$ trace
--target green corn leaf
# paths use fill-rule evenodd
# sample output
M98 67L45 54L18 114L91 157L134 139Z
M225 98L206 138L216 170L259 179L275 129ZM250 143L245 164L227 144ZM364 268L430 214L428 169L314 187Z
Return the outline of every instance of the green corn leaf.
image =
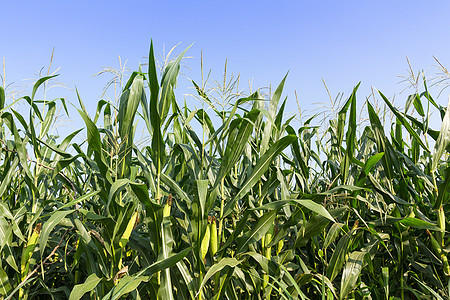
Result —
M326 275L332 282L341 270L344 265L345 261L345 257L348 252L350 243L352 239L351 231L350 233L343 235L340 239L333 253L326 271Z
M250 137L252 133L254 123L260 114L261 113L255 109L246 114L244 118L236 120L238 125L232 129L230 127L230 131L224 156L223 154L220 167L213 189L219 185L219 184L225 176L241 157L246 145L248 144ZM235 129L238 133L234 134L233 133Z
M303 199L285 199L287 200L282 200L274 201L264 205L251 209L252 210L261 210L265 209L270 210L278 209L288 204L298 204L328 219L333 222L335 222L334 218L333 218L327 210L321 205L311 200Z
M8 276L3 268L0 265L0 296L4 296L8 295L13 288L12 287L9 279Z
M119 173L119 178L127 177L130 171L131 157L132 152L131 150L134 137L134 130L133 128L134 120L138 107L141 102L142 97L145 97L143 75L136 75L133 80L130 89L125 91L120 98L119 110L118 114L119 132L121 140L123 144L123 149L120 153L118 158L120 162Z
M78 300L82 298L84 294L89 292L93 290L101 281L102 279L96 276L98 275L94 274L91 274L85 281L85 282L81 284L75 285L70 294L69 299L70 300Z
M177 59L167 65L164 71L161 81L161 96L160 101L158 105L158 111L161 118L161 123L163 123L167 116L169 109L170 104L171 104L174 97L174 87L175 87L179 71L181 61L185 54L192 45L192 44L186 48L177 58Z
M79 236L81 237L85 244L90 244L91 242L91 237L90 235L83 224L79 219L75 218L74 221L75 227L77 228Z
M248 256L254 259L259 265L263 270L265 273L275 275L273 276L278 276L280 273L280 269L278 268L282 266L279 263L278 265L263 255L259 253L253 252L246 252L244 253L239 255L239 258L244 258L242 257Z
M41 139L47 134L54 119L56 111L56 103L53 101L47 103L48 109L47 113L41 126L41 128L39 136Z
M241 252L249 245L260 240L266 233L270 228L272 226L276 216L276 210L272 210L264 214L253 227L250 232L248 232L241 237L237 241L237 253Z
M392 147L388 141L384 133L384 129L379 118L377 113L371 104L367 102L369 117L373 133L374 133L377 146L377 150L380 154L382 152L386 154L381 158L382 164L387 177L390 181L394 177L393 172L393 168L397 164L395 160L391 159L391 152L393 152Z
M81 128L66 136L59 146L58 149L62 151L66 151L66 150L69 145L69 144L76 135L81 131L82 131L82 128Z
M4 88L1 85L0 87L0 112L4 109L6 100Z
M350 191L350 192L366 190L368 191L370 190L361 187L349 185L340 185L338 186L323 192L322 192L317 195L332 195L343 190Z
M247 211L244 214L244 215L239 221L236 226L234 231L231 234L226 240L225 244L219 249L219 252L221 252L227 249L231 244L235 242L236 237L238 237L244 229L247 224L247 221L251 212Z
M45 250L47 243L50 234L53 230L61 221L64 218L68 215L74 212L76 210L68 210L66 211L58 211L52 214L50 218L43 224L40 237L39 244L40 251L41 255L42 256Z
M0 203L0 215L9 219L13 221L14 221L15 218L14 218L13 214L12 214L7 206L7 203L1 202Z
M19 164L19 158L17 157L15 157L8 171L5 175L0 184L0 200L2 196L7 190L10 186L11 181L14 177L14 175L12 175L16 172L16 168Z
M30 115L33 115L34 117L33 113L38 116L40 122L43 122L42 114L41 113L41 109L35 104L39 101L33 101L29 96L25 96L21 98L24 99L28 102L28 104L31 106L32 110L30 108Z
M34 100L35 95L37 91L40 86L41 85L46 81L59 75L51 75L53 76L49 76L43 77L36 81L36 82L33 87L31 96L31 100Z
M25 281L23 281L15 287L13 291L8 295L9 296L3 299L8 300L14 299L13 298L13 297L17 291L23 287L24 286L31 283L36 280L36 277L32 277Z
M424 123L409 115L405 115L405 117L411 121L415 126L425 132L432 138L436 141L438 137L439 133L439 131L434 130L428 127L428 129L424 124Z
M119 110L118 115L119 130L122 141L128 140L132 140L133 137L129 135L132 131L132 128L139 103L141 102L141 97L144 92L143 75L137 75L132 82L130 89L125 91L120 98Z
M149 56L148 77L150 90L151 94L150 95L150 110L152 109L152 105L156 103L158 98L159 92L159 86L157 76L157 72L156 74L157 68L155 62L155 60L153 48L153 42L151 41ZM153 118L152 116L149 117Z
M203 280L199 288L199 291L201 291L202 290L206 283L212 276L226 267L234 268L235 267L239 265L242 261L243 260L238 260L235 258L223 258L217 263L212 266L208 271L203 279ZM199 292L198 292L196 296L197 297L199 293Z
M165 174L163 173L161 173L161 181L172 189L180 199L184 201L189 204L190 203L193 201L190 199L188 194L179 186L177 182L176 182L171 178ZM207 180L204 181L208 182ZM206 202L206 197L205 200Z
M151 93L151 98L150 102L156 102L158 97L159 91L159 87L156 70L157 70L155 62L155 60L153 48L153 42L151 41L150 49L149 54L149 58L148 75L149 85Z
M83 155L81 154L77 154L77 155L70 157L71 158L57 160L57 162L53 170L52 179L52 180L55 179L56 176L60 174L61 171L75 162L79 157L83 157Z
M404 225L419 229L426 229L436 231L442 231L442 229L438 226L436 225L423 220L411 217L407 217L403 219L398 222Z
M109 210L109 206L111 202L117 195L119 193L124 189L127 185L133 183L128 179L119 179L113 183L109 192L108 201L106 209L107 211Z
M367 253L367 252L357 251L350 253L350 254L343 270L339 299L345 299L350 292L356 287L356 284L361 272L362 268L363 268L364 258Z
M161 236L161 248L159 254L159 260L164 260L168 259L172 253L175 242L174 242L172 233L170 215L164 216L162 222L160 226ZM162 299L174 299L172 288L172 276L169 269L165 269L161 275L161 285L158 291L158 296Z
M141 151L135 147L134 146L134 150L137 155L137 158L138 162L142 169L142 174L146 181L148 188L154 193L158 192L156 187L157 183L154 176L154 172L151 171L154 169L154 166L150 160L146 157L145 157Z
M425 113L421 102L420 97L417 93L414 98L413 104L415 108L419 114L420 116L424 117L425 115Z
M162 122L160 113L158 109L159 87L156 72L156 68L154 55L153 50L153 45L151 42L149 57L149 66L148 70L150 91L151 92L150 97L149 109L150 113L150 119L152 127L152 150L151 152L153 161L155 165L158 177L161 172L163 163L165 159L165 147L161 130ZM159 194L156 196L159 198Z
M274 123L276 117L278 104L281 97L281 94L288 74L287 73L278 86L270 101L267 119L262 137L260 151L261 154L264 154L268 148L270 138L272 134Z
M96 115L95 113L94 121L92 122L97 123L98 119L100 116L101 111L104 105L105 107L105 112L107 106L110 106L109 102L106 102L108 101L101 99L103 100L99 100L97 104ZM106 126L105 127L106 129Z
M439 105L435 102L433 98L430 94L428 90L427 84L427 80L423 80L424 87L425 91L421 93L420 97L425 97L434 107L438 109L440 113L441 119L443 119L445 114L445 108ZM425 79L425 77L423 78Z
M372 156L368 159L364 165L364 172L367 176L368 175L373 166L384 156L384 152L380 152Z
M30 124L27 123L22 115L15 110L11 108L12 109L10 109L21 124L25 130L25 131L32 130L34 131L33 125L34 125L30 119Z
M424 290L428 292L428 294L433 296L435 298L433 299L441 300L445 300L432 288L431 288L423 282L414 277L413 278Z
M326 249L334 242L341 232L343 232L343 229L342 229L344 225L343 223L334 223L331 227L326 236L323 246L324 249Z
M293 142L291 146L292 148L294 157L297 163L299 164L302 175L305 178L309 178L308 156L307 155L303 155L300 150L300 141L298 140ZM287 126L286 129L287 133L291 135L296 135L294 130L291 126Z
M92 191L73 200L59 207L51 213L52 214L42 216L42 217L46 217L50 215L53 215L56 211L60 211L64 209L75 205L79 203L87 200L90 199L96 195L100 193L100 191Z
M380 95L384 101L395 115L401 122L402 125L406 128L409 133L422 147L425 151L430 152L428 148L424 143L417 133L411 126L407 120L405 119L405 115L396 109L386 97L379 91L378 91Z
M357 129L356 124L356 92L360 84L360 82L353 90L352 94L347 102L350 102L350 108L349 123L346 136L346 148L345 155L341 163L341 175L343 183L347 183L347 179L349 174L350 162L352 161L355 149L356 141L356 133Z
M296 246L303 246L307 243L309 239L318 235L323 232L323 231L328 225L330 221L329 219L320 215L316 215L311 218L307 221L305 225L303 225L295 243ZM335 218L343 214L347 209L343 207L336 209L329 211L329 212L333 218ZM292 220L293 224L299 223L302 217L301 213L296 215L298 216Z
M337 146L339 150L341 146L344 138L345 128L345 122L348 109L352 103L353 96L350 96L346 103L345 103L341 109L338 114L338 121L336 125L336 131L337 141L336 146Z
M382 270L383 284L383 288L386 296L385 299L389 299L389 268L387 267L383 267Z
M51 145L48 143L47 143L39 138L36 138L36 141L38 141L53 151L65 158L68 158L72 157L69 153L63 152L65 151L56 146L52 145ZM75 133L77 133L81 130L79 130Z
M187 287L191 300L195 300L195 289L194 280L189 270L186 265L183 261L180 261L176 263L176 265L184 281L185 285L185 287Z
M124 276L124 277L120 279L119 283L112 289L111 294L112 295L108 294L102 299L107 300L115 300L120 298L125 295L129 294L131 292L136 290L141 283L141 282L145 282L149 280L149 276Z
M421 96L418 94L412 94L408 96L405 104L405 113L407 112L413 103L416 96L419 97Z
M105 295L102 299L105 300L118 299L123 296L131 292L137 288L141 282L147 282L152 275L158 272L160 272L175 265L178 262L184 258L193 248L187 248L180 252L169 256L167 259L159 260L151 265L136 273L131 276L126 276L121 279L118 284Z
M12 115L8 112L4 112L0 117L7 125L10 129L13 135L14 139L14 141L18 156L22 167L29 179L33 180L33 177L29 168L27 150L25 141L21 138L18 131L16 126Z
M7 264L13 268L16 272L20 274L20 271L17 265L16 260L13 254L14 254L11 244L12 232L13 229L3 216L0 215L0 251L2 251L2 254Z
M253 168L252 172L237 194L232 200L227 203L224 209L224 217L228 216L231 213L236 202L242 198L260 179L261 177L267 170L275 157L279 155L286 147L297 139L297 136L290 135L282 138L272 145L258 161L254 168Z
M97 127L90 118L84 111L78 110L80 115L83 119L86 125L87 133L87 139L89 146L94 152L96 162L103 176L110 181L110 175L107 166L104 161L102 149L102 145L99 132Z

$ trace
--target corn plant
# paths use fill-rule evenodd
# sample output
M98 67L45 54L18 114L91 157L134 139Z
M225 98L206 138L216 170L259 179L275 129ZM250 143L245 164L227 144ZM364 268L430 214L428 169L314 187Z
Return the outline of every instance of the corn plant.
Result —
M30 95L19 99L27 105L28 115L15 111L0 86L0 294L2 299L272 299L395 299L428 298L445 299L450 296L449 237L446 233L450 188L450 107L438 106L425 85L407 98L404 110L397 108L379 91L379 97L394 116L392 123L386 125L373 103L364 102L369 119L367 124L357 124L358 84L322 132L315 115L299 125L292 118L285 118L286 99L282 95L286 76L272 94L233 95L228 105L216 105L204 84L192 83L203 106L199 110L176 101L175 90L182 59L188 49L172 60L159 73L151 44L147 72L140 67L124 83L118 103L100 100L92 117L77 91L78 110L85 127L63 137L52 135L58 106L68 113L65 99L41 100L39 91L52 76L43 77L36 81ZM440 130L429 127L432 111L439 116L442 124ZM146 138L140 142L134 133L143 127ZM77 143L84 131L87 139Z

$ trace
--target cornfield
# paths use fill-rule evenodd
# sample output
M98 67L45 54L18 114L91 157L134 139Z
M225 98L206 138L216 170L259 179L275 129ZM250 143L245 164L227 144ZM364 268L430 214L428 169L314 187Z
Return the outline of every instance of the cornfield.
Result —
M59 109L67 110L64 98L49 101L38 99L38 92L52 76L41 77L34 85L30 95L21 98L30 112L21 114L7 100L4 88L0 88L0 299L375 299L450 299L449 237L446 230L449 213L450 186L450 105L446 108L436 104L424 81L420 90L407 98L406 109L397 109L380 91L378 95L394 118L386 127L378 108L368 100L364 104L368 119L366 126L357 122L357 85L321 133L313 116L294 129L292 118L284 118L286 102L282 95L285 77L269 98L255 92L222 107L215 105L202 85L193 84L205 108L193 109L177 103L174 90L185 50L159 73L151 45L147 73L140 69L132 73L123 88L118 105L100 99L94 116L89 115L78 92L79 112L85 127L60 138L50 133ZM431 113L440 118L441 130L429 127ZM144 128L147 138L142 142L135 136L138 126ZM87 138L82 142L75 141L84 132Z

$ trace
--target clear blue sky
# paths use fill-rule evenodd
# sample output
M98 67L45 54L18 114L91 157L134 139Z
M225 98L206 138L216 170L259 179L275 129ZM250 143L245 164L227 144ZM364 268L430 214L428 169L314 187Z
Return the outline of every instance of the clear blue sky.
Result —
M6 81L12 89L24 89L24 79L35 79L41 68L47 67L53 47L55 51L52 69L60 68L58 81L72 89L76 86L92 115L96 109L94 105L101 95L103 87L110 77L91 77L105 66L118 67L118 55L128 61L127 67L135 70L140 62L144 64L152 38L158 56L181 41L180 50L194 42L187 55L192 57L183 63L192 69L182 69L186 76L181 77L179 94L192 93L187 77L200 82L200 52L203 51L205 69L213 69L213 78L220 79L225 60L228 59L228 71L240 75L243 84L253 77L253 87L276 86L286 73L290 71L284 93L289 97L287 112L297 112L294 90L298 92L301 108L311 115L317 107L317 102L329 102L321 79L326 81L332 95L343 92L347 95L358 82L362 82L358 98L362 104L373 86L382 91L391 99L395 94L397 101L403 102L408 93L399 94L407 85L397 76L408 75L407 56L415 71L424 69L429 76L437 76L433 54L446 66L450 67L450 40L448 36L450 1L211 1L3 1L0 42L0 56L6 60ZM77 103L74 90L54 89L53 95L66 97L69 102ZM442 106L447 104L448 90L437 100ZM185 98L195 106L199 103ZM25 87L29 94L32 88Z

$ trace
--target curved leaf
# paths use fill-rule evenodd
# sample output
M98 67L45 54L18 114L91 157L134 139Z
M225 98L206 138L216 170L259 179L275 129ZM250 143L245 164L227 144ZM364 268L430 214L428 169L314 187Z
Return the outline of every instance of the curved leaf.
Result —
M85 281L85 282L81 284L75 285L70 294L69 299L70 300L78 300L82 298L84 294L91 291L100 283L102 279L100 278L94 273L89 276L88 277Z
M289 135L282 138L272 145L258 161L249 177L238 192L231 201L228 202L225 207L223 216L226 217L231 213L235 203L239 200L259 181L261 177L267 170L275 157L279 155L287 146L297 139L297 136L293 135Z
M367 253L368 252L357 251L350 253L346 264L344 268L341 283L341 287L340 292L339 299L344 299L355 287L363 266L364 258Z

